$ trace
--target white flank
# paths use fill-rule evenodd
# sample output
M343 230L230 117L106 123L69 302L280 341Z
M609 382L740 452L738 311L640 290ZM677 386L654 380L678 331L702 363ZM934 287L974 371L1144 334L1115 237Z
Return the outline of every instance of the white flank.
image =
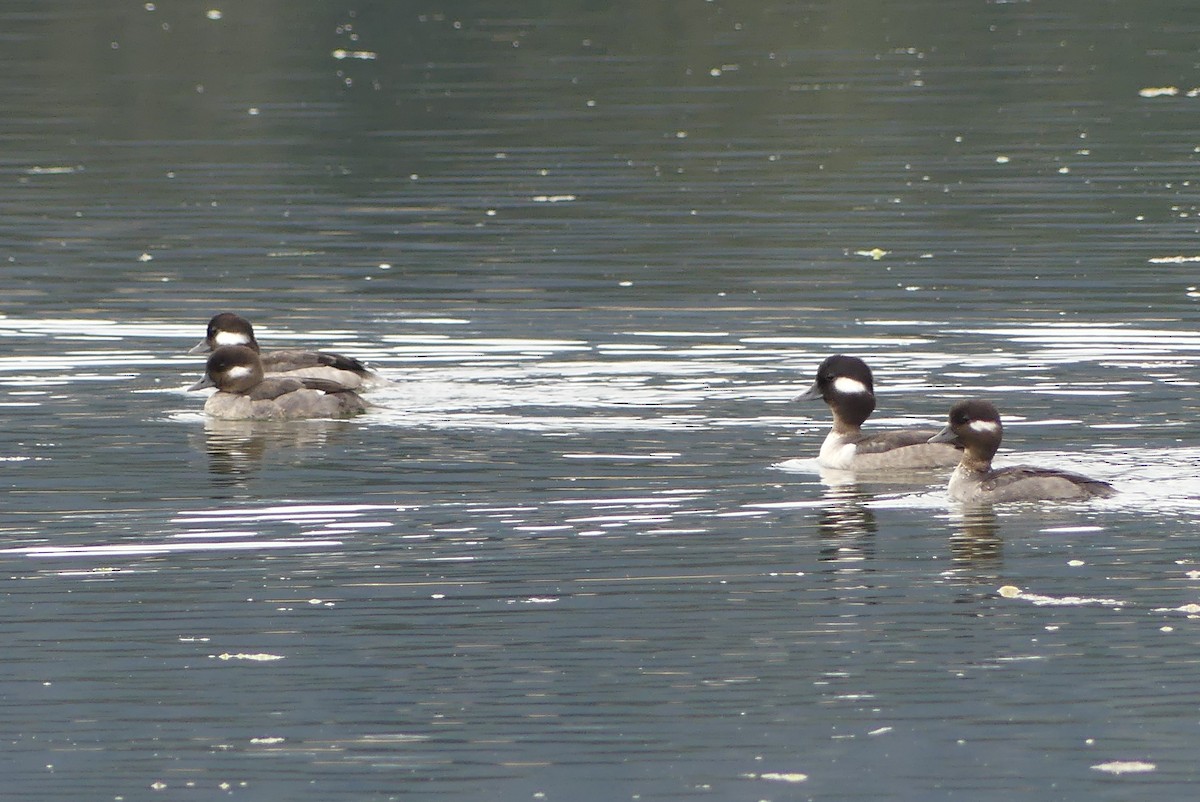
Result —
M840 434L831 431L827 436L822 445L817 461L821 467L844 470L850 469L853 465L857 449L857 444L845 442Z
M231 379L237 379L248 376L252 374L252 370L245 366L238 365L229 368L226 372L226 376Z
M250 341L242 334L223 331L219 331L214 338L217 346L230 345L245 345Z
M833 389L837 392L844 394L864 394L869 392L865 384L855 379L843 376L835 379L833 383Z
M999 427L999 424L993 421L976 420L969 423L967 428L979 432L986 432L993 433L997 431Z

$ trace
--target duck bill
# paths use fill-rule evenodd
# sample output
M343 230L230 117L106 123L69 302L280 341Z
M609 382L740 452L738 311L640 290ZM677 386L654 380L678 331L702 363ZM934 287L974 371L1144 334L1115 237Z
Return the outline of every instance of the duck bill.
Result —
M817 384L815 382L809 389L799 396L795 397L794 401L806 402L815 400L822 399L822 394Z
M949 425L948 425L928 440L929 443L949 443L957 446L962 444Z
M206 374L203 378L188 388L188 391L194 391L207 388L215 387L215 385L209 376Z
M206 338L205 340L200 341L199 343L188 350L187 353L190 354L206 353L212 351Z

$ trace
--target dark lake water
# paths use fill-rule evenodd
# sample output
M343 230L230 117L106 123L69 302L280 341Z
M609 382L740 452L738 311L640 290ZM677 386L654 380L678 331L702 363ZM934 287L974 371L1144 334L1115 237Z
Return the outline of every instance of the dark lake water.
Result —
M1199 17L1182 2L818 2L198 4L73 2L0 8L0 345L0 589L4 605L0 768L5 799L534 800L1188 799L1200 784L1200 539L1197 134ZM1112 482L1121 494L1095 503L961 509L945 495L946 472L877 477L822 474L812 462L829 424L825 406L793 403L827 354L856 353L874 366L881 404L871 424L939 423L954 400L986 395L1007 415L1004 460L1072 468ZM204 363L186 352L219 310L249 316L266 347L304 343L368 358L391 381L356 420L265 424L206 422L192 385Z

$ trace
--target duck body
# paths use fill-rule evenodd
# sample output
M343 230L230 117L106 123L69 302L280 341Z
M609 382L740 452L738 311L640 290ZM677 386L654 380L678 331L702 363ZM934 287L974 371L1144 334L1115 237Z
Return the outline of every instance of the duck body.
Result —
M861 428L876 406L871 369L862 360L854 356L836 355L824 360L818 369L815 381L811 388L796 399L802 401L823 399L833 412L833 426L823 443L816 461L822 467L843 470L868 471L921 469L953 466L959 462L959 450L949 443L931 443L930 438L937 433L936 429L906 429L864 433Z
M835 426L824 440L816 462L822 467L843 470L906 470L948 467L957 464L960 452L952 447L948 449L942 444L930 443L928 439L937 433L936 429L908 429L866 434L857 429L838 430Z
M949 479L948 492L952 499L962 502L1000 502L1050 500L1074 501L1113 496L1117 492L1110 484L1075 473L1056 469L1027 466L1012 466L993 468L991 463L1002 439L1002 427L999 413L990 402L976 399L960 402L950 409L948 425L930 441L956 443L963 447L962 458Z
M950 497L961 502L991 502L1053 500L1081 500L1113 496L1117 491L1108 483L1070 472L1029 466L1012 466L988 470L976 470L960 464L951 475L948 486Z
M209 356L204 377L188 390L216 387L218 391L206 400L204 412L211 417L232 420L286 420L347 417L365 411L369 406L353 389L329 380L289 376L265 377L258 354L247 346L220 346Z

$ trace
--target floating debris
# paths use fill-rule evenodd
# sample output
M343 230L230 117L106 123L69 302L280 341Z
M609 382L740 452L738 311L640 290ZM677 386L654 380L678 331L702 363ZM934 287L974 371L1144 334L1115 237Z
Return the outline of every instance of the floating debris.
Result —
M1177 255L1166 257L1157 257L1149 259L1147 263L1154 264L1179 264L1200 262L1200 256L1187 256Z
M1152 612L1177 612L1186 614L1190 617L1195 617L1200 615L1200 604L1193 603L1189 603L1173 608L1154 608Z
M1138 91L1139 96L1146 98L1151 98L1167 96L1175 96L1179 94L1179 89L1174 86L1168 86L1164 87L1149 87L1143 88Z
M1120 607L1126 604L1120 600L1071 596L1059 597L1028 593L1015 586L1008 585L998 588L997 593L1003 598L1024 600L1032 603L1037 606L1076 606L1093 604L1098 605Z
M877 247L870 250L859 250L854 252L854 255L861 256L865 256L877 261L890 253L891 252Z
M75 165L77 166L34 166L25 171L27 175L61 175L72 174L83 171L83 166Z
M342 49L337 49L331 52L332 57L338 60L352 59L363 60L374 60L378 58L378 53L371 51L349 51Z
M1143 773L1155 771L1157 768L1156 764L1140 761L1110 761L1110 762L1094 765L1090 767L1091 769L1111 774L1118 775L1129 773Z
M792 783L798 783L808 781L808 775L796 772L785 773L777 772L765 772L757 775L757 779L772 781ZM750 774L748 778L754 779L756 775Z
M219 655L215 655L216 658L224 661L235 660L241 660L265 662L280 660L285 658L281 655L277 655L266 653L249 654L247 653L223 653Z

